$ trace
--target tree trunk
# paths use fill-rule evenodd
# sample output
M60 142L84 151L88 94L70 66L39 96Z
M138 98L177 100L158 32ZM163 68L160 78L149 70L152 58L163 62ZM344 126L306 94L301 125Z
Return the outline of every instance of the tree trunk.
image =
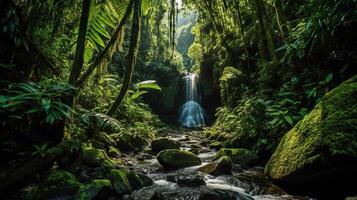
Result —
M120 31L121 33L123 27L125 24L131 13L132 8L134 3L134 0L130 0L125 13L119 23L117 27L109 41L103 51L97 56L95 60L83 74L78 80L76 84L77 85L80 87L82 87L83 86L85 82L92 73L96 67L100 64L107 54L109 50L118 39L119 36L120 38Z
M127 65L126 71L124 77L123 84L119 93L119 94L114 102L106 114L109 116L113 116L113 115L117 109L124 98L130 85L133 71L136 61L136 57L138 49L138 45L140 28L140 22L141 4L141 0L135 0L134 5L134 9L132 27L130 42L129 52L128 52L126 60L126 67Z
M83 0L82 12L81 15L79 27L79 34L78 34L76 50L74 63L72 67L69 79L69 84L76 86L76 81L80 74L81 70L83 66L83 60L85 48L85 43L87 32L88 19L89 17L91 0Z

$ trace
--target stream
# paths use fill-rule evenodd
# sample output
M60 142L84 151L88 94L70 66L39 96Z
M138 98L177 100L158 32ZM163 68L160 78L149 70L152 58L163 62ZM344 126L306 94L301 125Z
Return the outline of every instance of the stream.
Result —
M132 170L145 174L154 180L154 185L137 190L131 195L133 199L138 200L198 200L199 196L202 191L214 191L222 194L226 200L235 199L250 199L261 200L272 199L281 200L304 199L308 198L288 195L281 189L270 182L263 172L263 167L256 167L248 169L243 169L238 165L233 165L232 175L228 175L214 176L200 172L196 169L212 161L216 150L209 149L206 140L201 135L200 131L196 131L184 129L185 130L172 130L165 137L180 141L182 150L188 150L197 154L202 159L202 165L198 166L169 171L165 170L158 162L155 155L151 154L149 150L144 153L126 155L125 160Z

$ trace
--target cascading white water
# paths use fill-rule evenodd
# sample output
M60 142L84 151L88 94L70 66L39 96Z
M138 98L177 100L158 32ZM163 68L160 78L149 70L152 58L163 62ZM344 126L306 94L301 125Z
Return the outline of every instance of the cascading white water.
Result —
M204 111L200 105L199 102L199 97L197 92L198 76L198 75L194 73L190 73L184 77L185 83L185 102L180 109L180 117L179 121L183 126L188 127L197 127L201 126L205 124L204 119Z

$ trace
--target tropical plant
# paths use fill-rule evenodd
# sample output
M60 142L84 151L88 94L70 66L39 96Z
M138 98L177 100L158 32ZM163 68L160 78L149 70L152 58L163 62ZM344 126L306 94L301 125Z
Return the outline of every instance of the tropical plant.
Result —
M117 132L121 132L121 130L123 126L117 119L113 118L102 113L90 112L88 112L84 114L78 120L82 127L85 128L89 127L91 129L95 132L99 132L102 131L110 133Z
M266 114L268 118L268 122L267 126L270 131L273 135L280 135L284 133L289 129L299 120L307 114L307 109L302 107L302 103L303 97L299 92L296 92L299 85L300 81L297 77L292 77L288 82L284 83L280 89L273 98L275 99L265 102L267 103Z
M129 90L128 93L129 94L127 98L131 101L137 99L143 95L149 92L149 90L154 90L161 91L161 87L157 84L155 80L148 80L146 81L140 82L136 84L133 86L133 90Z
M7 119L2 123L7 123L7 120L14 119L23 119L27 116L34 115L44 115L44 122L49 124L53 124L58 121L63 119L69 117L70 113L72 109L64 103L62 102L62 98L69 95L74 89L73 87L67 84L53 80L46 80L39 83L34 83L30 82L26 83L20 83L10 84L6 90L4 90L5 95L0 95L0 114L8 117L2 119Z

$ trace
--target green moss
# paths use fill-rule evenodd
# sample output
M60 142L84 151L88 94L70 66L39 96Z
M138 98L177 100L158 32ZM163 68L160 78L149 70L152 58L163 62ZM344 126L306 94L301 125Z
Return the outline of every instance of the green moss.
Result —
M292 175L296 175L300 173L304 173L304 169L314 167L320 169L326 168L332 164L331 159L335 157L340 157L356 159L357 155L357 105L356 101L357 97L357 76L355 76L328 93L325 96L317 106L307 115L291 130L284 136L279 145L266 166L265 171L273 178L278 179Z
M182 150L172 149L168 149L170 150L165 150L160 152L157 157L158 160L160 164L166 168L170 169L173 168L181 168L199 165L201 164L201 162L200 158L196 155L188 151Z
M225 148L224 148L221 148L216 154L214 158L216 159L220 158L224 156L228 156L231 160L232 158L232 162L235 163L239 164L243 166L250 166L255 164L259 159L259 158L257 155L250 151L246 149Z
M213 148L215 149L219 149L223 146L223 142L219 141L212 141L210 145L212 149Z
M113 168L116 164L115 161L111 160L107 155L105 151L101 149L97 149L90 147L86 147L83 151L83 162L88 165L90 166L97 167L101 165L107 167Z
M232 161L229 156L224 156L215 161L210 163L199 168L198 171L205 172L203 173L208 173L212 175L216 175L216 176L224 174L231 174L232 166Z
M89 200L94 198L102 191L107 190L111 190L112 187L111 184L110 180L106 179L101 179L99 180L95 180L90 183L86 185L82 185L80 189L75 198L77 200Z
M74 197L79 190L82 185L82 184L78 182L75 176L71 173L67 171L62 170L58 170L50 173L47 177L40 185L35 195L36 199L59 199L67 197Z
M180 142L177 141L172 139L166 138L159 138L157 139L152 141L151 145L152 151L157 152L168 149L179 149L181 145Z
M71 173L67 171L62 170L58 170L51 173L50 174L46 179L43 185L50 187L54 185L58 186L77 185L78 183L78 182L75 176Z
M130 184L126 174L124 170L120 170L114 169L112 171L111 169L110 178L111 182L115 190L118 194L129 194L132 192L132 188Z

